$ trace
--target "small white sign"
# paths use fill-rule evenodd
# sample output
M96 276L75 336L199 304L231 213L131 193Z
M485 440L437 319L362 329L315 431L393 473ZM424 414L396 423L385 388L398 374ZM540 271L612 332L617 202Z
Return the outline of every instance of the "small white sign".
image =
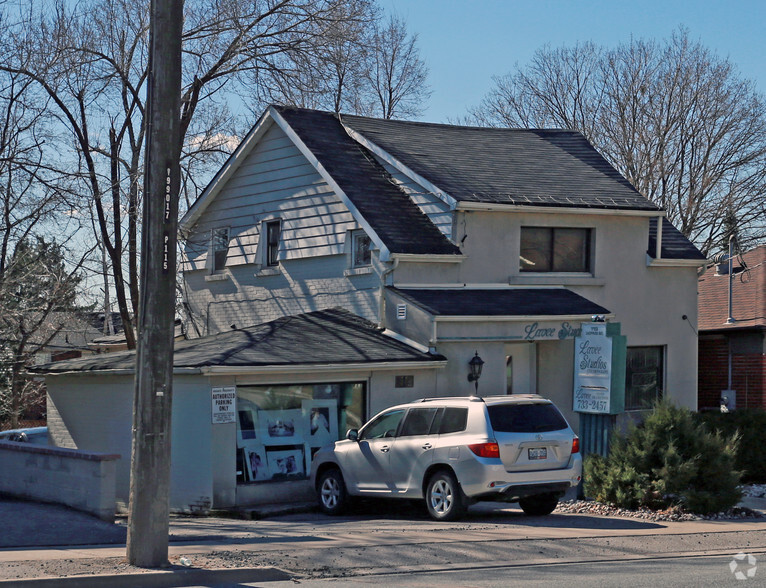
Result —
M212 423L217 424L232 423L236 422L236 387L222 387L220 388L212 388Z

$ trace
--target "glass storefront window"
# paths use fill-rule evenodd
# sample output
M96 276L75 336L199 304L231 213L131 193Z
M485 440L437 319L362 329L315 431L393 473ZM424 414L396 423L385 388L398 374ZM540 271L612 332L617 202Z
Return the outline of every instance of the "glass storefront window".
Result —
M319 448L343 437L349 428L360 428L364 421L365 382L346 383L281 385L267 386L237 386L237 483L306 478L309 472L312 456Z

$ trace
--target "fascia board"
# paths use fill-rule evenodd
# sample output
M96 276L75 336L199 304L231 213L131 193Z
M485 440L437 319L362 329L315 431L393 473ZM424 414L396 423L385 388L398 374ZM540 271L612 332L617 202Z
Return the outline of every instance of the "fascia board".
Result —
M457 206L456 211L520 212L550 214L594 215L609 216L654 217L666 217L666 210L644 210L600 208L584 208L560 206L542 206L510 204L460 201Z
M354 218L364 229L367 234L379 249L380 261L389 261L391 253L388 248L362 215L351 200L340 187L309 148L305 145L299 136L273 106L270 106L268 111L273 119L291 140L303 155L316 170L346 206Z
M200 369L203 375L240 375L277 374L282 373L290 375L295 374L309 374L335 372L359 372L386 371L408 369L441 369L447 366L447 361L443 360L423 361L419 362L413 361L346 364L317 364L295 365L261 366L208 366Z
M390 255L392 259L397 259L403 262L426 263L460 263L468 257L462 253L458 254L410 254L394 253Z
M267 110L262 116L219 170L200 196L187 211L179 222L179 232L188 232L224 186L273 123L271 111Z
M395 157L357 131L347 125L342 123L349 136L416 183L420 185L446 204L453 210L456 208L458 201L447 193L422 176L415 172Z
M591 322L593 314L586 315L476 315L454 316L445 316L437 315L433 317L436 322L532 322L555 321L584 321ZM616 317L613 313L603 315L605 319L612 319Z
M708 259L697 259L693 260L687 259L676 259L668 258L654 259L647 255L647 267L663 267L667 268L674 267L689 267L696 268L708 264Z

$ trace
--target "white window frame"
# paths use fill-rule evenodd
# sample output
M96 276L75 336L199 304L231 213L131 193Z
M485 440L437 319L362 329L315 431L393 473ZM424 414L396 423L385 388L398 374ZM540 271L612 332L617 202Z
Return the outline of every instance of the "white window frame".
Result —
M230 241L230 227L218 227L211 230L211 273L220 273L225 271ZM226 246L225 248L218 248L217 245L225 242ZM222 260L217 259L219 253L224 253ZM225 238L220 238L219 235L225 235ZM222 262L219 265L218 261Z
M351 231L351 267L355 269L358 268L370 267L372 264L372 242L368 235L362 230ZM360 241L366 240L366 254L367 260L358 261L357 257L360 251Z

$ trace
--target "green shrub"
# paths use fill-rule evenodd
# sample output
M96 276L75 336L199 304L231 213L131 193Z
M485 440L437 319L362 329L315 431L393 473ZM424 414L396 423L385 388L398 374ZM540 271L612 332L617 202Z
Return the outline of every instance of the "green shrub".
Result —
M742 472L742 482L766 484L766 443L763 443L763 436L766 431L766 411L759 409L735 410L729 413L711 412L700 413L695 416L698 421L704 423L710 431L716 431L725 437L730 437L736 434L740 437L735 460L735 467Z
M738 440L736 436L725 437L716 432L712 433L688 411L665 402L657 404L641 425L631 427L626 436L614 435L608 458L592 455L587 457L585 463L585 494L595 500L633 509L640 507L659 509L677 505L690 512L703 514L722 511L735 506L742 497L738 488L739 474L733 465Z

